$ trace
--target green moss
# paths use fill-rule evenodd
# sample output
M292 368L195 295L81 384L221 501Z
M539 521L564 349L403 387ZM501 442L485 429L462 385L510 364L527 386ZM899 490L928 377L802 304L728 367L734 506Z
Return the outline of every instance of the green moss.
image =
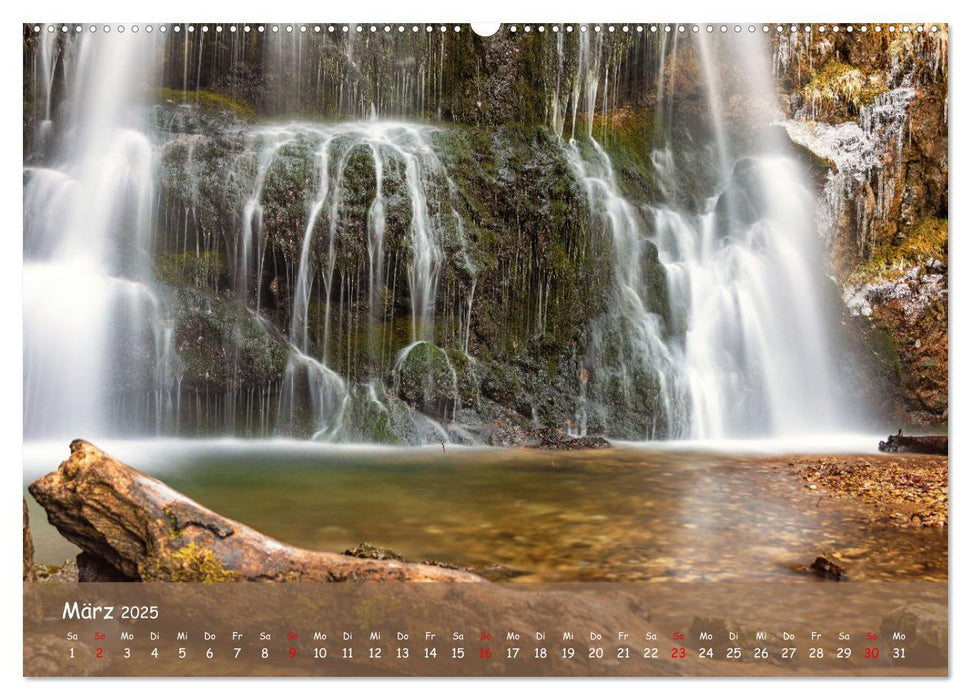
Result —
M200 288L210 288L216 286L216 280L225 273L226 263L224 255L219 251L176 253L163 251L156 254L154 259L156 276L161 281L168 284L192 286Z
M888 89L883 74L866 75L861 69L834 59L826 63L803 89L804 98L812 104L831 106L837 104L850 105L856 112L862 106L870 102Z
M457 399L456 374L446 352L434 344L427 342L419 342L410 349L407 355L402 358L394 369L393 376L396 393L402 399L422 412L438 420L446 419L454 409Z
M873 251L867 260L850 273L846 281L851 284L863 284L885 278L899 276L901 272L926 263L929 259L934 258L946 264L948 259L948 219L928 218L922 220L905 234L902 241L879 248Z
M247 104L224 94L208 90L186 91L167 88L159 88L155 91L161 101L167 101L182 104L193 104L207 111L230 111L245 119L252 119L255 115L253 108Z
M166 553L154 560L139 565L140 578L144 581L159 580L177 582L227 582L241 580L237 572L227 569L211 550L198 546L194 541L190 543L174 552Z

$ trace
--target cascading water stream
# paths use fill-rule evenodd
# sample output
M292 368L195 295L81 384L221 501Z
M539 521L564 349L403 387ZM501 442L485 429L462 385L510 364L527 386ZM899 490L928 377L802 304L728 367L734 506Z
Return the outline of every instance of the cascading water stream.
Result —
M718 186L697 214L677 206L679 177L673 153L679 136L673 116L673 100L664 86L672 83L678 63L678 41L665 58L666 39L662 38L657 109L662 127L652 159L666 203L642 206L643 214L621 193L608 152L593 135L598 89L605 70L600 64L601 40L580 37L577 72L572 89L574 122L571 133L576 134L577 111L586 119L585 138L570 137L562 149L586 192L592 217L602 222L613 252L614 297L607 315L595 328L581 387L579 425L589 425L592 413L626 437L645 439L660 437L720 438L752 434L791 434L834 427L836 418L828 335L820 309L822 269L813 222L813 199L804 184L805 178L792 158L778 153L736 159L733 167L722 111L720 89L707 36L695 40L706 84ZM737 60L754 68L750 100L770 104L761 91L771 90L768 73L751 47L736 44ZM651 283L659 263L666 295ZM622 418L606 407L619 405L629 413ZM775 117L767 111L759 115L767 126Z
M253 47L214 36L97 36L38 36L33 62L35 137L25 168L25 434L179 433L294 434L325 440L369 440L407 425L408 442L448 441L461 426L497 420L479 409L484 387L528 420L629 439L714 438L823 430L837 421L812 198L796 160L760 137L739 138L739 102L753 124L772 124L776 98L762 37L638 36L636 80L629 65L636 39L561 31L547 36L541 115L560 139L555 145L538 131L524 142L502 128L459 129L377 119L390 113L476 123L452 92L459 78L443 37L418 35L396 48L364 34L317 42L282 35L264 38L256 65L270 83L250 94L245 71L254 69ZM549 144L554 155L539 167L564 166L573 178L559 202L583 218L574 242L560 247L497 209L508 205L496 192L521 177ZM567 275L585 274L587 248L607 261L602 303L569 335L556 316ZM632 177L629 153L614 150L617 130L649 114L652 142ZM255 102L264 119L320 108L321 117L356 121L280 123L257 120L219 91ZM748 86L731 100L723 91L725 65L742 66ZM512 389L486 374L521 362L529 380ZM539 410L536 396L558 371L562 396ZM905 110L902 104L876 102L865 124ZM483 348L483 338L504 345L506 324L527 328L505 348ZM688 118L681 93L686 83L698 87ZM163 84L152 103L142 99L144 88ZM497 290L504 275L523 287ZM182 371L191 371L193 385L183 391ZM631 80L644 91L630 101ZM876 209L888 207L881 188Z
M335 262L342 254L340 224L350 160L356 155L367 154L374 180L374 191L366 214L367 290L367 351L374 367L387 367L386 337L379 331L394 321L389 300L384 299L387 287L385 237L388 230L384 171L391 169L403 194L407 197L409 217L406 231L394 231L396 236L404 235L408 250L407 274L411 309L410 330L411 343L399 357L399 362L417 342L431 342L434 337L434 314L439 271L444 259L442 224L431 210L426 189L444 181L447 193L454 189L429 140L433 128L394 122L366 121L331 125L297 124L275 128L273 133L287 135L270 141L272 153L260 155L260 172L264 177L281 145L301 139L314 142L318 161L318 190L310 206L300 248L290 329L291 357L285 381L284 412L294 422L301 397L305 392L311 397L311 422L317 427L315 437L328 438L338 435L349 389L343 377L328 366ZM312 357L307 329L312 280L321 274L326 302L323 345L318 360ZM376 400L380 376L356 377L368 386L369 395ZM461 221L451 203L449 216ZM326 227L319 226L322 213L326 212ZM464 244L461 228L457 227L460 244Z
M61 53L46 37L42 46L46 118L43 133L49 155L25 168L24 289L24 430L26 435L59 435L64 431L94 435L136 429L145 424L162 427L169 412L173 382L171 334L153 287L152 262L155 152L141 122L142 113L133 102L154 63L155 42L150 38L84 36ZM69 107L55 116L50 103L55 59L62 62ZM119 386L134 387L136 400L114 397L114 389Z

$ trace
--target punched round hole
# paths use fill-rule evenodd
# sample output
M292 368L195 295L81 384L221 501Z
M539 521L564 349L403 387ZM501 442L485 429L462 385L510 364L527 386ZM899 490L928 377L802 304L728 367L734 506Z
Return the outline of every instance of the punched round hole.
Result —
M502 25L497 22L490 24L482 22L477 22L472 25L472 33L481 36L491 36L497 32L502 28Z

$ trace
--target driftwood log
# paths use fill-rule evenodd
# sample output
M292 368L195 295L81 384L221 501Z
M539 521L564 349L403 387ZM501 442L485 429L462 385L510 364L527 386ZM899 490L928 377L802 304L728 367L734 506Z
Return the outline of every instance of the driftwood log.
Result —
M890 453L912 453L942 455L948 456L948 437L936 435L904 436L901 428L896 435L889 435L887 441L880 441L878 447L880 451Z
M121 463L86 441L76 440L71 443L71 455L57 470L38 479L29 486L29 491L46 511L50 522L63 536L82 549L78 564L83 580L150 581L301 581L316 582L345 581L483 582L481 578L465 570L393 560L364 559L335 553L309 551L286 545L257 531L207 509L161 482Z

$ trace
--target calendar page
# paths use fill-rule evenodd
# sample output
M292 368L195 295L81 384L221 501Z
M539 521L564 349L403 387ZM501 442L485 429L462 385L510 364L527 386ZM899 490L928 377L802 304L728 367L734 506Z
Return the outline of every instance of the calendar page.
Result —
M544 24L241 23L26 23L23 29L23 676L64 676L948 676L948 25L940 23L548 23Z

